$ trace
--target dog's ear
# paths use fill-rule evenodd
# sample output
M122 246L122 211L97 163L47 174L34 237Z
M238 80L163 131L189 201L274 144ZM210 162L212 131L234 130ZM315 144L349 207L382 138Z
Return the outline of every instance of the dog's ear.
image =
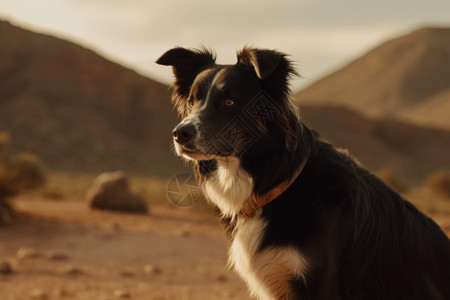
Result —
M242 64L252 69L255 74L261 81L261 87L274 102L281 111L278 122L273 122L274 126L278 127L281 132L285 132L285 143L288 150L297 144L297 134L293 131L298 121L296 116L289 120L287 116L292 116L292 111L297 111L291 100L289 82L292 77L298 75L295 70L292 62L288 59L286 54L273 50L249 48L245 47L242 51L238 52L238 64Z
M251 66L254 70L258 78L262 79L266 79L270 74L272 74L278 65L282 55L275 51L263 49L244 48L243 50L238 53L238 62Z
M292 66L292 63L287 59L286 55L277 51L273 50L261 49L249 48L245 48L238 53L238 63L242 63L247 65L253 68L255 73L257 77L263 80L270 77L276 78L277 76L279 79L283 78L286 80L293 75L297 75L295 71Z
M178 96L187 97L189 93L192 84L197 75L203 70L215 63L215 55L210 51L206 49L196 50L198 49L188 49L177 47L169 50L156 60L157 64L172 66L175 77L174 92L178 94Z

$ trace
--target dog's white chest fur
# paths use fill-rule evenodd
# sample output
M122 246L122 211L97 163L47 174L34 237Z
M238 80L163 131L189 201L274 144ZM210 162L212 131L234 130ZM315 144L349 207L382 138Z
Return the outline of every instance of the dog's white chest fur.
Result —
M252 218L238 217L238 214L247 198L251 195L253 188L253 180L239 165L239 160L235 160L218 161L218 168L214 176L205 183L205 192L210 201L217 205L224 216L237 220L229 253L229 263L246 282L252 294L261 300L284 299L294 299L291 283L294 278L304 278L307 266L306 258L294 247L271 247L259 250L267 223L261 216L261 209L257 210Z
M204 190L207 197L213 203L220 209L222 214L227 217L235 218L243 206L245 200L249 198L253 190L253 180L240 166L239 158L228 158L223 160L217 160L218 164L218 168L210 179L205 183Z
M292 280L299 278L304 279L307 266L307 260L296 248L290 247L270 247L259 250L267 222L261 218L256 216L251 219L239 219L236 228L231 246L229 252L229 263L246 282L252 295L262 300L295 299L295 297L292 285Z

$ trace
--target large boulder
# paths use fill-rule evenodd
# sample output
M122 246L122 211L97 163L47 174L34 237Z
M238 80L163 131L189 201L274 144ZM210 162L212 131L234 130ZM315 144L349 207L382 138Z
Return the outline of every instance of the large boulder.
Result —
M106 172L99 175L94 181L87 194L87 198L92 208L96 208L110 210L148 214L147 203L142 198L132 193L129 188L129 180L123 172L118 171L116 172Z

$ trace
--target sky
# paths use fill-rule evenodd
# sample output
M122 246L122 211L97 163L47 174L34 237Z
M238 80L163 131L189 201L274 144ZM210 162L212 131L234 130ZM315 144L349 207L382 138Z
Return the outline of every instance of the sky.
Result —
M92 49L102 55L163 83L170 83L173 77L170 68L158 65L153 62L167 50L175 46L192 47L206 46L215 50L218 63L231 64L236 63L236 51L247 45L262 48L276 49L289 54L302 78L297 78L293 83L294 90L298 90L342 66L383 42L424 26L441 26L450 27L450 0L380 0L376 1L354 0L231 0L224 1L204 0L179 1L171 0L0 0L0 18L29 29L67 39Z

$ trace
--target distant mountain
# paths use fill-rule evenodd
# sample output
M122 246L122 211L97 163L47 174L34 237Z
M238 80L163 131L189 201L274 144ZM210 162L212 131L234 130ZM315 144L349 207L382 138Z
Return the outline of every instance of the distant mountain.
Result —
M314 83L297 94L296 98L299 104L307 103L337 105L351 108L369 116L386 117L398 117L403 120L450 129L450 28L423 28L407 35L387 42L376 48L339 70Z
M386 119L368 119L358 113L342 107L321 106L313 105L302 105L301 114L303 120L306 124L320 133L323 138L342 148L349 149L351 154L359 160L364 166L373 171L377 171L385 169L391 171L404 181L410 183L418 183L437 169L450 169L450 131L435 129L408 124L398 121Z
M172 110L167 87L108 60L92 51L70 42L50 36L32 32L0 21L0 131L10 132L12 139L12 152L29 151L38 154L50 169L74 171L100 171L120 169L132 172L141 172L162 176L171 176L183 169L183 163L169 151L172 128L177 124L176 113ZM450 131L428 129L409 125L396 121L367 119L349 109L301 105L302 115L307 124L316 129L325 137L341 147L347 148L366 166L374 171L387 168L411 182L421 180L437 169L450 167ZM440 94L429 92L426 96L443 106Z
M65 40L25 30L4 21L0 21L0 131L8 131L12 138L12 151L29 151L37 153L51 169L95 170L116 169L130 169L159 174L174 172L167 167L180 165L179 160L169 153L172 126L176 123L176 116L170 105L168 87L151 80L104 58L92 51Z
M450 129L450 88L449 88L432 96L421 102L415 105L406 108L396 113L396 118L406 121L413 122L429 126L440 127Z

